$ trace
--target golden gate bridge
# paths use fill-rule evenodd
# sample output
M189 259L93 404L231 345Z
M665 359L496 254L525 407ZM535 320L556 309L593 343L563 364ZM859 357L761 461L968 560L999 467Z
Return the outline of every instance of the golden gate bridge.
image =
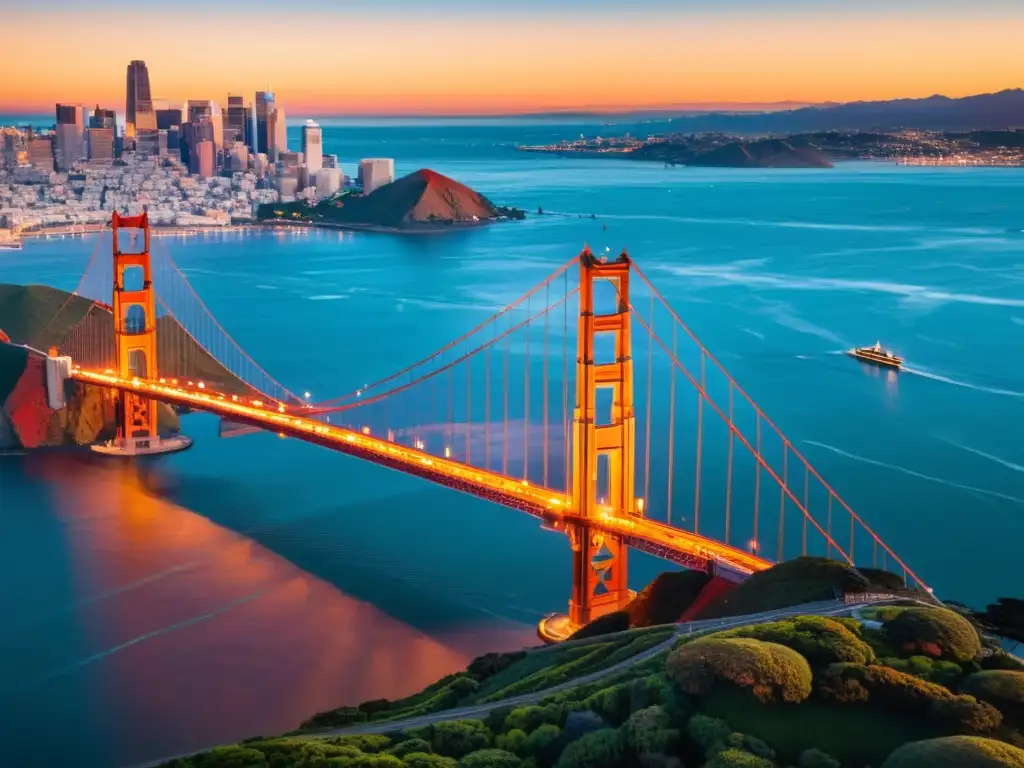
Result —
M65 359L67 378L117 392L118 437L100 450L127 455L154 453L186 445L159 435L157 402L215 414L227 420L309 442L534 515L568 537L572 554L572 587L568 615L542 624L551 640L629 603L627 552L633 548L734 582L797 555L816 555L900 573L906 586L928 590L923 582L840 497L702 343L629 256L597 257L587 248L524 295L444 347L383 379L317 403L281 384L250 357L213 316L165 249L152 255L148 217L113 214L113 258L99 258L99 240L77 288L47 327L70 329L49 357Z

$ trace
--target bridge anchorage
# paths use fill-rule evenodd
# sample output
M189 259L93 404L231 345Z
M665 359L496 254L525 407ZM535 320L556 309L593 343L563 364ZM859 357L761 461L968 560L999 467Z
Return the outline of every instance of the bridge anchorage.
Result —
M716 590L797 555L813 555L900 572L904 584L928 588L831 487L706 348L628 254L599 259L588 248L509 305L442 348L395 373L343 395L315 402L282 386L236 343L209 311L159 241L151 259L148 217L114 215L112 261L94 257L66 306L75 318L50 325L72 327L47 363L48 379L70 380L115 391L118 405L117 438L94 449L106 455L135 456L181 450L192 443L187 437L160 437L157 413L166 405L210 413L232 424L302 440L539 518L543 528L566 535L571 553L571 589L567 612L542 619L537 631L545 641L558 642L595 619L625 608L634 595L627 582L630 549L716 576ZM120 243L129 230L142 234L142 251ZM51 408L61 404L61 386L50 390Z

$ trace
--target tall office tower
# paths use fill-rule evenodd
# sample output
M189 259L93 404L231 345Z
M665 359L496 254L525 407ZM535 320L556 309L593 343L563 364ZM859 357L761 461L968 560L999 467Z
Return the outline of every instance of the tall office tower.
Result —
M200 113L196 113L197 120L188 122L182 126L181 147L181 159L190 169L194 166L193 159L194 150L202 141L208 141L213 145L213 124L207 115Z
M208 100L188 100L188 122L197 123L205 119L212 125L213 134L211 139L217 151L223 146L223 116L220 109L215 102Z
M89 120L89 128L108 128L114 130L116 129L116 113L112 110L103 110L97 104L95 110Z
M114 129L106 127L91 127L88 129L88 135L89 161L111 161L114 157Z
M170 155L181 158L181 125L175 125L167 129L167 148Z
M12 127L0 129L0 140L2 140L2 166L9 168L14 168L27 163L27 147L24 135L17 129Z
M359 177L362 183L364 194L371 194L375 189L394 181L394 163L393 159L378 158L362 159L359 164Z
M81 109L77 106L56 104L56 128L55 133L56 139L55 156L57 171L69 171L73 163L81 159L84 151L82 135L83 127L80 122L82 115Z
M301 139L302 151L309 171L312 175L321 170L323 166L322 143L322 129L314 120L307 120L301 131Z
M52 137L48 135L44 136L35 135L28 139L28 151L29 161L31 165L42 170L50 171L54 171L54 149Z
M174 127L180 127L182 123L182 110L179 108L168 108L156 111L157 126L158 130L169 130Z
M190 154L190 162L189 167L190 173L199 175L202 178L208 178L213 176L215 152L213 142L209 140L205 139L195 143Z
M271 160L274 161L283 153L288 151L287 132L287 127L284 109L279 107L273 110L268 128L268 139L270 142L270 154Z
M224 120L225 146L234 141L243 141L246 127L246 112L242 96L228 95L228 102L227 113Z
M255 115L256 129L255 134L256 152L271 155L271 143L270 139L272 132L271 125L272 115L275 108L274 94L269 91L256 91Z
M148 70L144 62L136 60L128 64L127 75L126 122L125 135L130 139L135 137L138 130L153 130L157 128L150 87Z

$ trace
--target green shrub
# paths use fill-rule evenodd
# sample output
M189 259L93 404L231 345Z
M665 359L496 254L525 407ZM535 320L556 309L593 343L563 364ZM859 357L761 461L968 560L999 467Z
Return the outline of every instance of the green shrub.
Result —
M630 628L631 616L625 611L616 611L597 618L583 627L571 636L570 640L577 640L625 631Z
M429 753L411 753L404 756L403 763L406 768L456 768L457 764L456 760L452 758Z
M810 748L801 753L799 760L799 768L842 768L841 763L828 754L816 748Z
M777 622L755 625L717 633L715 637L743 637L783 645L796 651L806 658L812 665L821 666L836 662L847 662L866 664L873 662L875 657L872 648L843 624L829 618L814 616L802 616Z
M953 698L953 694L944 688L891 668L876 665L868 666L840 663L830 665L817 679L817 689L824 699L846 703L865 703L869 701L893 705L916 712L924 712L933 701Z
M458 768L520 768L522 761L518 756L507 751L499 749L485 749L468 754L458 762Z
M584 707L598 714L608 722L614 725L620 725L630 715L630 684L623 683L604 688L593 694L583 701Z
M975 673L967 677L962 683L961 691L991 704L1000 710L1004 716L1018 727L1024 727L1024 672L1017 671L989 670Z
M478 720L456 720L435 724L432 743L435 752L442 755L456 758L460 758L468 754L491 746L492 734L485 724Z
M253 748L233 745L216 748L193 758L191 763L198 768L263 768L269 764L263 752Z
M553 705L537 706L531 706L515 707L505 720L504 725L505 729L510 730L519 729L528 733L534 730L542 724L561 724L565 712L559 707Z
M983 669L988 670L1024 671L1024 663L1014 656L1001 650L999 650L980 660Z
M930 718L947 733L971 735L978 734L990 734L1002 724L1002 715L995 707L985 702L981 702L970 696L961 695L949 700L942 700L933 702L928 713Z
M391 740L386 736L378 734L358 734L333 737L327 740L326 743L337 745L352 747L364 753L377 753L386 750L391 744Z
M883 764L881 768L1024 768L1024 750L996 740L969 736L953 736L909 743L893 751Z
M948 609L934 608L908 608L883 626L884 633L894 645L908 652L938 658L947 658L957 661L968 661L976 657L981 649L980 637L974 627L967 619Z
M687 724L687 732L689 736L702 750L707 757L719 751L727 743L731 733L731 729L728 723L721 719L710 717L700 714L696 714L691 717Z
M518 754L522 752L525 743L527 739L527 733L520 729L512 729L506 733L496 736L495 741L495 746L500 749Z
M768 744L761 739L751 735L742 733L735 732L730 734L725 744L725 748L734 748L741 749L763 758L771 760L775 758L775 752Z
M562 731L558 726L547 724L539 727L527 736L526 740L522 747L522 753L528 757L535 757L543 764L548 765L553 763L557 758L561 747Z
M770 760L766 759L737 748L728 748L718 753L705 764L705 768L775 768L775 763Z
M558 768L620 768L623 756L623 745L621 737L618 731L614 729L605 729L587 734L566 746L557 763Z
M714 636L685 644L671 652L668 661L668 674L688 693L705 696L712 693L717 681L725 681L739 687L748 688L762 701L800 702L807 698L811 693L812 674L807 660L794 650L778 644L762 642L747 638L721 638Z
M501 672L521 660L527 655L524 650L510 653L488 653L474 659L467 668L467 673L478 682L485 680Z
M401 759L389 754L371 754L355 757L350 757L336 758L346 768L405 768L406 764Z
M965 674L962 666L954 662L934 659L924 656L917 655L906 658L887 657L880 660L881 665L890 667L897 670L943 686L949 687Z
M389 749L389 753L401 758L411 753L430 753L432 750L430 743L423 739L418 738L414 738L402 742Z
M678 748L680 735L677 730L670 728L670 718L661 706L652 706L633 713L622 726L620 730L625 748L634 754L639 755L670 754Z

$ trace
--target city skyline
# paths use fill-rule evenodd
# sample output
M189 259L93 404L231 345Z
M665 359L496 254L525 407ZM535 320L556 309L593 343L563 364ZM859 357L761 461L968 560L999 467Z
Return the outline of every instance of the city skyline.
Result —
M1024 7L1004 0L983 0L966 9L947 2L930 3L927 13L911 2L840 4L834 0L764 4L748 0L676 3L648 0L624 6L598 1L586 15L576 0L542 4L529 0L512 7L444 0L430 10L410 0L387 0L369 10L331 7L305 0L289 3L287 16L260 14L267 3L227 1L213 8L186 0L190 15L210 23L190 24L188 34L175 34L159 4L144 0L132 8L132 29L148 26L162 33L145 35L145 46L127 40L123 7L104 1L85 9L62 0L45 0L29 8L0 0L15 28L42 28L45 14L59 11L65 23L47 28L47 43L62 56L38 58L33 35L14 36L0 52L0 66L19 73L0 93L0 113L45 114L55 102L94 104L124 112L124 66L133 58L147 61L153 99L213 99L224 105L228 93L250 95L259 90L274 90L296 116L478 115L570 111L756 107L783 102L809 103L922 97L940 93L954 98L1024 85L1024 60L1014 54L1024 39ZM337 43L322 46L308 36L309 14L315 14L318 34ZM96 47L95 40L113 34L113 43ZM33 59L32 69L16 65Z

